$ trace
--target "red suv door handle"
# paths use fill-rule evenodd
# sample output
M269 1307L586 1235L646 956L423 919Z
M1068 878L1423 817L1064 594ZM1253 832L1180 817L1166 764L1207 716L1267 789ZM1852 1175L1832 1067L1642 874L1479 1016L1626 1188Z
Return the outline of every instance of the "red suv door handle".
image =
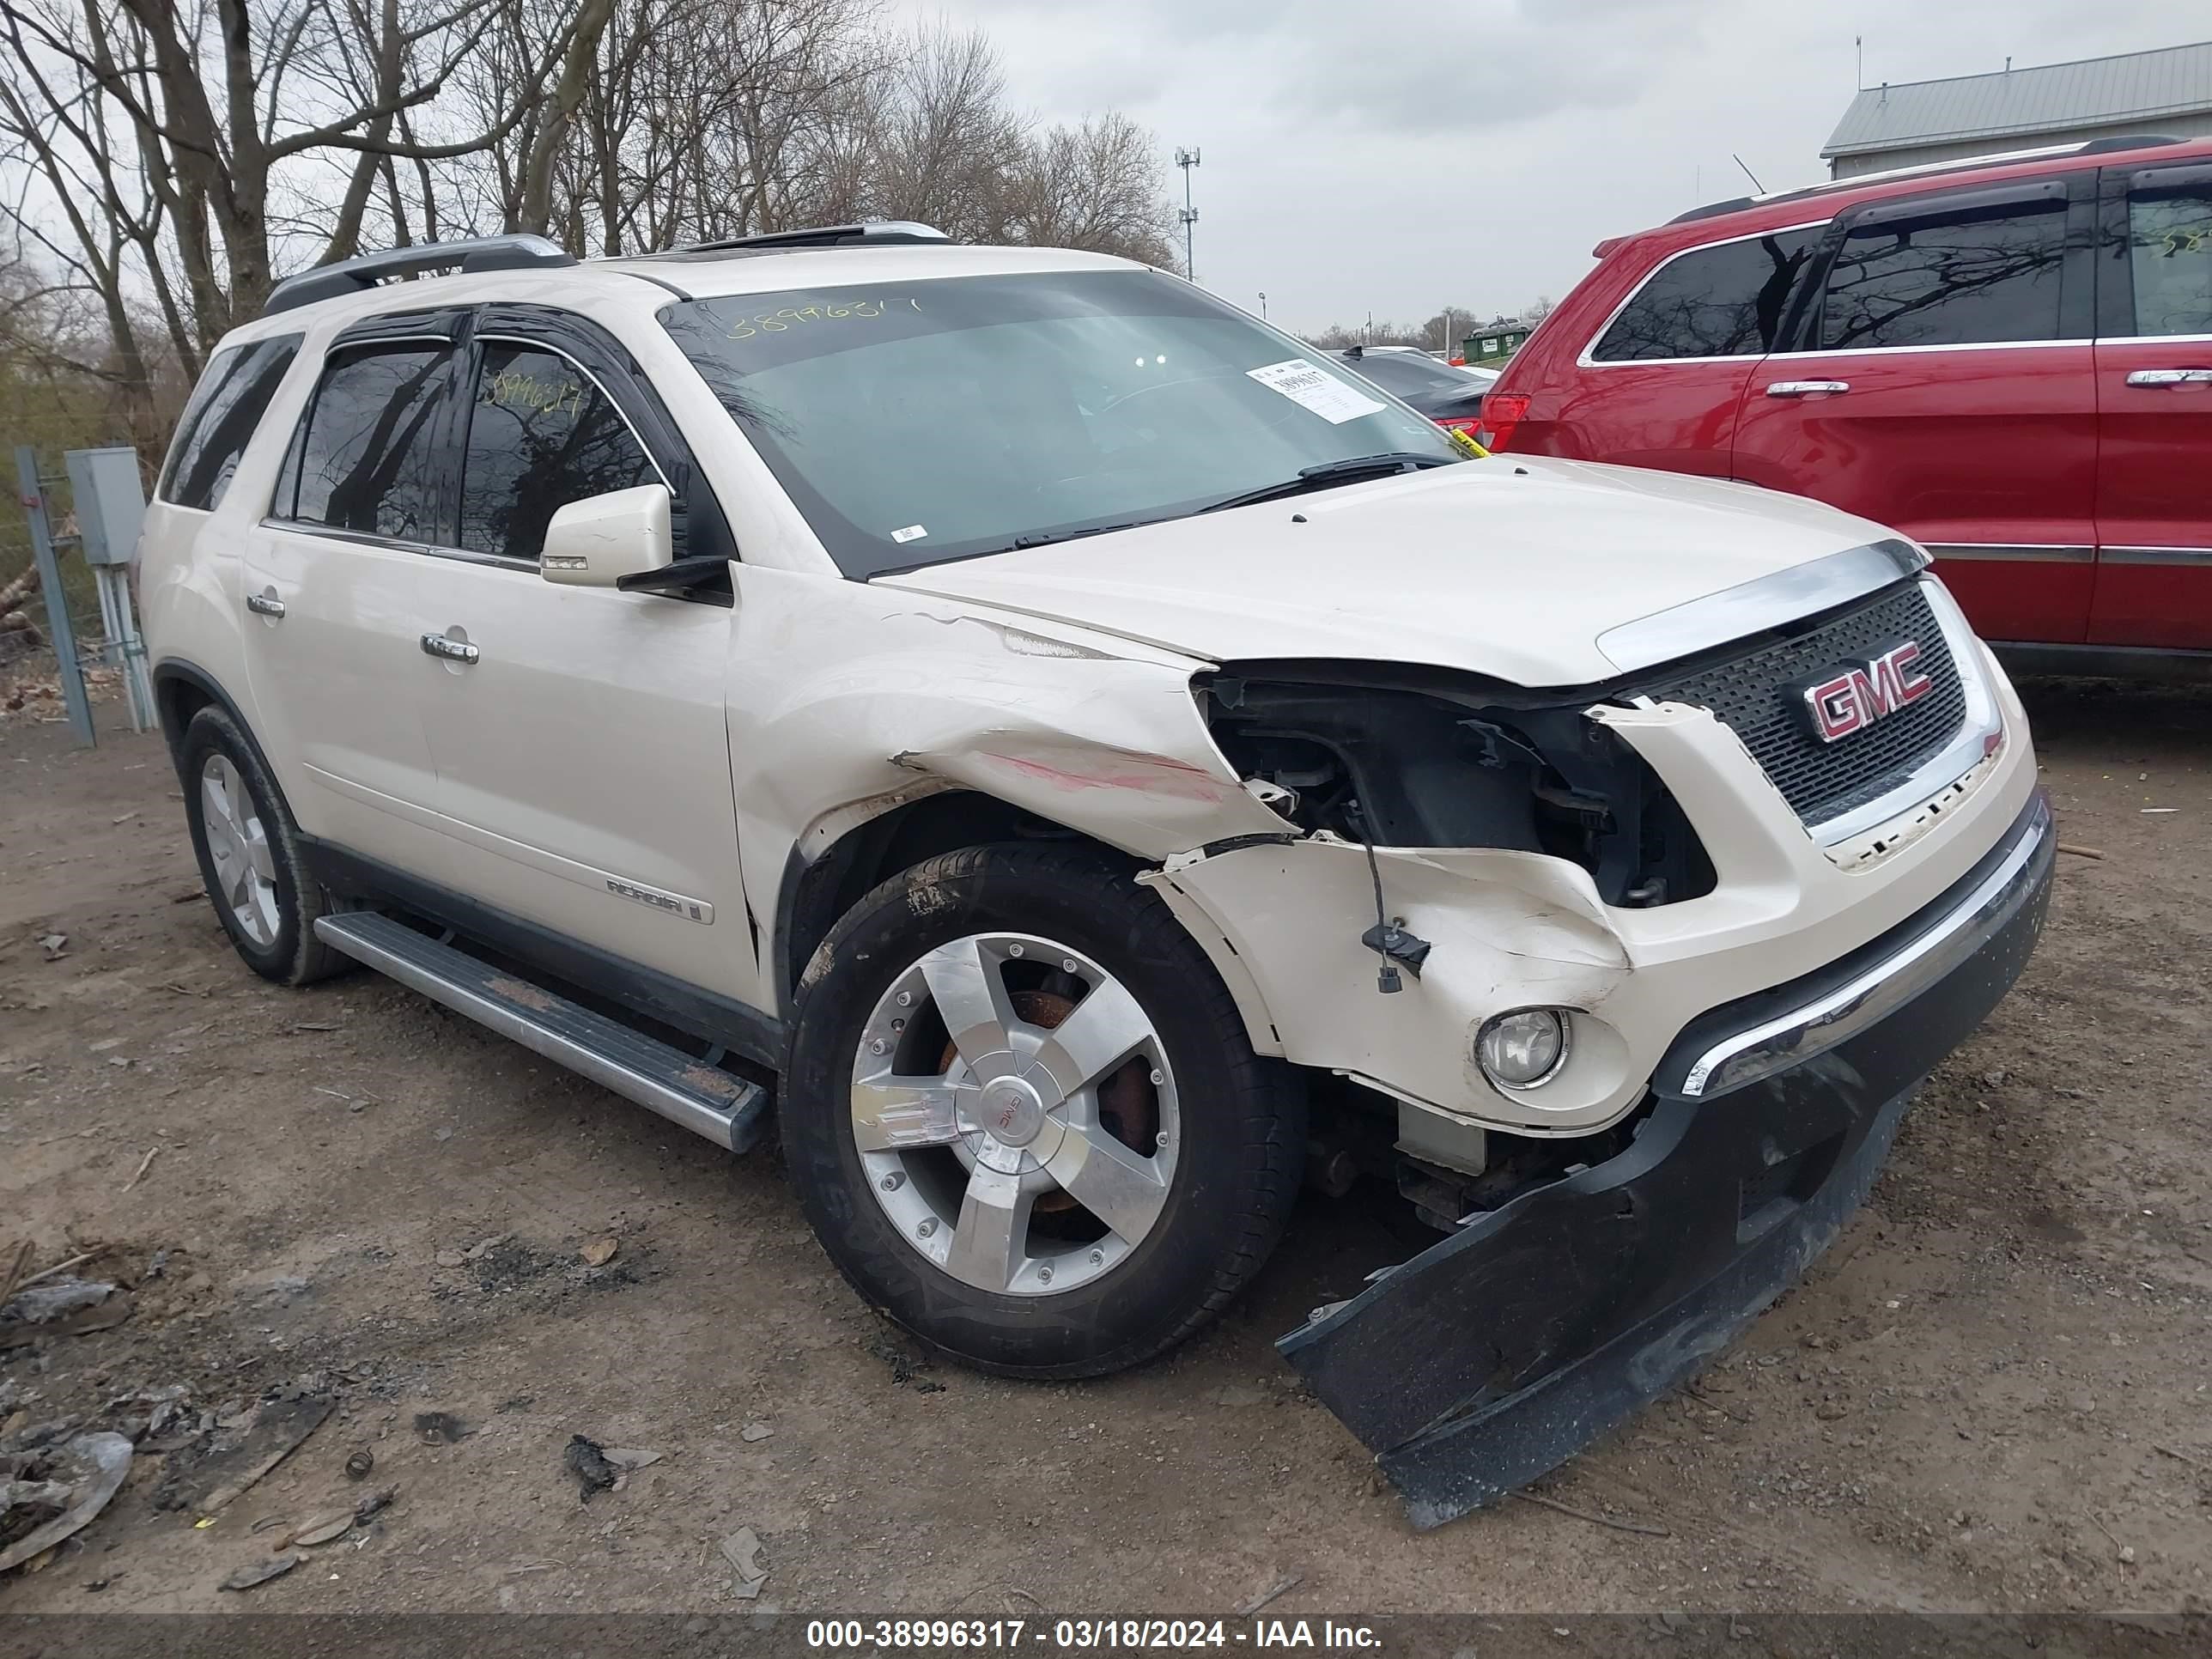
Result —
M2160 368L2135 370L2126 376L2126 384L2130 386L2153 388L2173 388L2185 386L2212 384L2212 368Z
M1766 395L1772 398L1801 398L1822 395L1838 395L1848 392L1850 389L1850 382L1840 380L1783 380L1769 384L1765 389Z

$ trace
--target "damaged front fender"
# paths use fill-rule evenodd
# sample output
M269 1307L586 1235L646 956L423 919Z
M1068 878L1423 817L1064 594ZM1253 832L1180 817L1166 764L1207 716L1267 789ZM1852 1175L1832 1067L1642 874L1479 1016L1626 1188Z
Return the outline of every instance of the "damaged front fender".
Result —
M731 752L738 800L770 817L756 840L763 850L796 845L809 857L867 818L946 787L973 789L1147 860L1226 836L1283 830L1285 822L1250 793L1217 750L1190 692L1194 660L1063 624L1024 626L934 600L846 583L805 583L778 571L746 571L732 665ZM791 654L798 640L844 640L849 647L833 662Z
M1206 839L1283 833L1286 825L1224 769L1161 749L1127 748L1004 717L992 726L963 733L957 744L902 751L891 757L895 764L981 791L1050 822L1079 828L1125 850L1155 858L1166 847Z
M1279 839L1178 857L1139 879L1154 887L1199 939L1227 939L1236 970L1249 974L1291 1061L1356 1076L1402 1097L1532 1133L1586 1133L1621 1115L1642 1088L1628 1046L1603 1018L1603 1006L1634 964L1588 872L1562 859L1516 850L1375 848L1371 871L1367 848L1324 835L1285 844ZM1489 1085L1474 1060L1471 1040L1482 1022L1507 1007L1549 1003L1583 1010L1569 1065L1541 1089L1510 1098ZM1389 916L1433 946L1420 973L1392 995L1377 993L1378 956L1361 940L1376 922L1377 877Z
M1071 625L977 616L972 607L763 567L741 569L727 690L729 755L745 890L776 944L758 997L781 1009L784 980L834 918L800 917L801 872L823 864L878 821L954 791L981 794L1048 829L1073 831L1148 863L1224 838L1285 833L1290 828L1221 757L1192 696L1192 676L1209 664ZM838 641L841 649L825 657L821 641Z

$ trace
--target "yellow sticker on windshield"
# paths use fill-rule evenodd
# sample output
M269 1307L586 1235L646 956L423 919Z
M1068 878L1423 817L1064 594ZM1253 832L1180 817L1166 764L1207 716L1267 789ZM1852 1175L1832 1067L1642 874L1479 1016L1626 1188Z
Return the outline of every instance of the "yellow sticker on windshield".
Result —
M1449 437L1471 456L1480 458L1487 458L1492 453L1468 432L1462 428L1447 428Z

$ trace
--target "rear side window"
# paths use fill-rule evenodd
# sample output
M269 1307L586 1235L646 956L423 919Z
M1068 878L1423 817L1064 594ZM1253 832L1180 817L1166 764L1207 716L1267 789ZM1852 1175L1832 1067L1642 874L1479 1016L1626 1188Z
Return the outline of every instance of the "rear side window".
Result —
M292 335L252 342L221 351L208 364L182 416L156 491L160 498L178 506L211 512L219 503L259 422L297 353L302 336Z
M2061 337L2062 273L2065 257L2066 204L2053 200L1867 225L1847 233L1825 283L1817 343L1824 349L1854 349L2055 340Z
M539 558L550 520L559 507L594 495L655 482L659 477L623 417L591 378L558 353L490 342L483 349L470 415L459 516L459 545L472 551L532 560Z
M2130 270L2135 311L2134 333L2144 336L2212 334L2212 175L2171 185L2140 187L2130 191L2127 210Z
M1591 356L1598 362L1759 356L1771 350L1792 293L1810 258L1817 229L1800 229L1717 245L1679 255L1656 270L1607 329Z
M439 478L434 447L441 398L450 380L453 353L447 347L362 350L335 360L328 368L295 442L289 483L294 495L287 516L299 522L399 540L429 543L438 539Z

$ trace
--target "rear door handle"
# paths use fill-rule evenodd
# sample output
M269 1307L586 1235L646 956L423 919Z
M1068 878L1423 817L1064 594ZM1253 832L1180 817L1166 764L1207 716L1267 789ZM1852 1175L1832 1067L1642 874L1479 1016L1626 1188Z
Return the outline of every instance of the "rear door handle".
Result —
M1848 392L1850 389L1850 382L1840 380L1784 380L1768 384L1765 394L1771 398L1802 398L1818 395L1837 395Z
M246 601L247 608L252 612L279 620L286 615L286 605L270 591L248 595Z
M2152 388L2170 388L2190 385L2212 384L2212 368L2154 368L2135 370L2127 375L2125 383L2130 386Z
M480 653L477 647L471 643L451 639L441 634L425 634L421 636L421 647L425 653L442 659L465 664L473 664L478 661Z

